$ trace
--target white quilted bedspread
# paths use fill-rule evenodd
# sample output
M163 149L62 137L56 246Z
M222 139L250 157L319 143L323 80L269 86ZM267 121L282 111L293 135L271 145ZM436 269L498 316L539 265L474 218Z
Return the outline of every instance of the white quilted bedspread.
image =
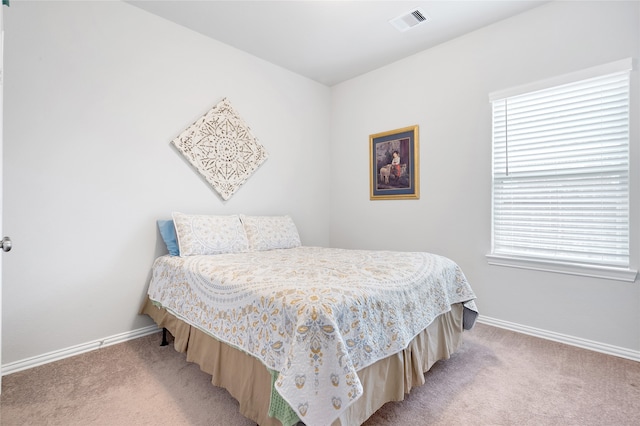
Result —
M450 310L452 304L462 302L475 312L475 296L462 271L453 261L437 255L421 252L400 252L333 249L303 246L298 248L208 256L171 257L164 255L155 261L148 293L150 298L178 317L223 341L255 356L269 368L279 372L275 387L307 426L328 425L363 393L356 371L401 350L439 315Z

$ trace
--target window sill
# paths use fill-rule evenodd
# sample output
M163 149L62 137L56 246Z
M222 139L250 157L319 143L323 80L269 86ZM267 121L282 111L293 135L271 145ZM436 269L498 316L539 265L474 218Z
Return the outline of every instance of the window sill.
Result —
M566 274L583 276L629 282L634 282L637 274L637 270L602 266L589 266L564 262L543 261L512 256L492 254L487 254L486 257L490 265L501 266Z

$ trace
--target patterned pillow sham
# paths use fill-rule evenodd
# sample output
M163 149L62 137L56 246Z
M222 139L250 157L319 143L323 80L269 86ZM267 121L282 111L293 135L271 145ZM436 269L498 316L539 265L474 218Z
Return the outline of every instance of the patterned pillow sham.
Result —
M249 251L260 251L276 249L283 249L297 247L301 245L301 241L296 227L291 217L287 215L283 216L253 216L239 215L244 226L249 244Z
M191 215L178 212L172 214L177 236L180 256L203 255L211 255L227 253L248 252L248 240L242 223L238 215L221 216L217 215Z

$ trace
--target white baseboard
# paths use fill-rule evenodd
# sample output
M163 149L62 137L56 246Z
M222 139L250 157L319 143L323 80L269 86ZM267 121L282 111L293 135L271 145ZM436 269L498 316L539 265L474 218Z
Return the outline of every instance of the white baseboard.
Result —
M115 335L101 339L40 355L22 360L9 363L3 364L1 368L2 376L8 375L17 372L80 354L138 338L158 332L159 328L155 325L151 325L146 327Z
M3 376L87 352L142 337L160 331L156 325L151 325L146 327L82 344L7 364L3 364L1 370ZM640 362L640 352L607 344L549 331L480 315L477 321L480 323L505 329L578 347L616 356Z
M586 349L635 361L640 361L640 351L636 351L625 348L594 341L554 332L523 325L480 315L477 321L484 324L501 328L533 336Z

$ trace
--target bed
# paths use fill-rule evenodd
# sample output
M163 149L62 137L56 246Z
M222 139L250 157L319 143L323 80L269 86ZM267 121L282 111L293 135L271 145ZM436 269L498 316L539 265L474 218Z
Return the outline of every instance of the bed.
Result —
M146 302L141 310L174 336L174 347L212 376L212 384L226 388L239 402L241 413L261 425L292 425L300 421L307 425L360 425L386 402L402 400L412 387L424 383L424 373L438 360L447 358L461 345L463 329L471 329L477 315L473 291L459 266L449 259L431 253L357 250L303 246L290 216L211 216L174 213L172 221L165 221L160 230L170 252L154 261ZM170 230L175 232L175 248L171 244Z

